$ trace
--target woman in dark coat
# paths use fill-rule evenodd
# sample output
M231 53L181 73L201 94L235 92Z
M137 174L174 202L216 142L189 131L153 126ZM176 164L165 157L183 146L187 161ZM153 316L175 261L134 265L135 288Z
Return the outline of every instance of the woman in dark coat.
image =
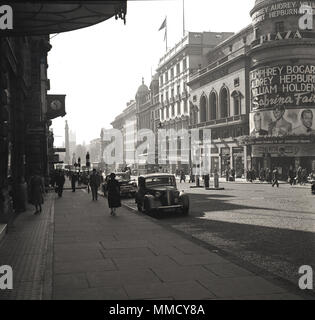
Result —
M121 207L120 191L120 187L119 182L114 178L116 177L115 173L111 173L107 184L107 191L108 201L108 205L111 210L111 215L115 215L116 208Z
M41 206L43 203L44 202L43 197L44 187L42 178L37 174L36 174L31 178L30 182L30 186L31 202L35 207L35 214L37 214L41 212L42 211L42 207Z

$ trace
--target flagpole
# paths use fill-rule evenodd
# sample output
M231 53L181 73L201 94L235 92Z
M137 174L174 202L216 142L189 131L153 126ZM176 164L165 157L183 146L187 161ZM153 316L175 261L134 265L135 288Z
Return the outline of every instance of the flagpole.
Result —
M167 15L165 19L166 19L166 25L165 32L166 46L166 53L167 51Z
M185 7L184 2L185 0L182 1L183 5L183 38L185 35Z

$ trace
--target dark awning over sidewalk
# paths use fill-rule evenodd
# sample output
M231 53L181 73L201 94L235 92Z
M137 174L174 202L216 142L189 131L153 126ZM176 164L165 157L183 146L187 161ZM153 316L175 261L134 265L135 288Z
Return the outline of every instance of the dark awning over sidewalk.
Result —
M125 19L127 8L127 1L94 1L79 1L62 1L54 1L52 2L44 1L28 3L8 3L13 9L13 30L1 30L1 34L10 35L38 35L58 33L74 30L90 26L101 22L113 17Z

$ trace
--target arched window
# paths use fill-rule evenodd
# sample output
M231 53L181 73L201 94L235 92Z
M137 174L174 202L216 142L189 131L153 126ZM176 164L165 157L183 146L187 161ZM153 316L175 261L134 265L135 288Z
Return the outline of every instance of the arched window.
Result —
M210 100L210 108L209 113L210 117L209 118L210 120L214 120L217 119L217 93L214 91L212 91L210 95L209 102Z
M202 96L200 100L200 123L205 122L206 122L207 118L207 113L206 108L207 110L207 104L206 97L204 96Z
M225 118L229 116L229 95L228 90L226 87L222 87L220 93L220 118Z
M241 92L236 90L234 90L231 94L231 95L233 99L234 115L240 115L241 113L241 100L243 96Z

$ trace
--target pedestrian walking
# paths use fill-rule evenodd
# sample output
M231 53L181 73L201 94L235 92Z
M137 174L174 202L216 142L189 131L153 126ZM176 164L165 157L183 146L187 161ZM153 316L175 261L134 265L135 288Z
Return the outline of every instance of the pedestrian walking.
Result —
M229 177L230 171L228 167L225 171L226 180L228 183L229 179Z
M291 186L294 185L295 180L294 177L295 179L295 174L293 169L291 165L288 172L288 174L289 182Z
M235 181L235 170L233 167L230 171L230 175L232 177L228 180L232 181Z
M65 177L63 172L60 170L56 178L56 186L57 184L56 192L57 192L59 197L62 197L63 189L65 181Z
M75 192L76 190L76 186L77 176L75 172L72 172L71 177L71 182L72 192Z
M300 165L297 170L297 178L296 176L297 184L298 182L301 186L302 182L302 168Z
M183 172L185 171L181 171L180 178L180 183L183 181L185 184L186 177L185 173Z
M121 206L120 187L119 182L114 178L116 177L115 173L111 173L109 177L108 182L106 186L107 190L108 201L108 205L110 209L110 214L114 216L115 214L116 216L116 208L122 207Z
M101 180L100 177L95 168L94 168L90 177L90 182L89 182L92 193L92 201L97 201L98 199L98 188L99 190Z
M41 206L44 202L43 196L44 190L44 186L42 178L37 171L31 178L30 181L30 191L31 203L35 206L35 210L36 210L34 214L37 214L42 212L42 206Z
M279 186L279 184L278 180L279 176L278 169L276 168L274 168L273 172L272 170L273 176L273 181L272 186L273 188L276 184L278 188Z
M193 168L191 168L190 171L189 179L189 183L194 183L195 181L194 182L195 178L194 180L195 177L193 172Z

